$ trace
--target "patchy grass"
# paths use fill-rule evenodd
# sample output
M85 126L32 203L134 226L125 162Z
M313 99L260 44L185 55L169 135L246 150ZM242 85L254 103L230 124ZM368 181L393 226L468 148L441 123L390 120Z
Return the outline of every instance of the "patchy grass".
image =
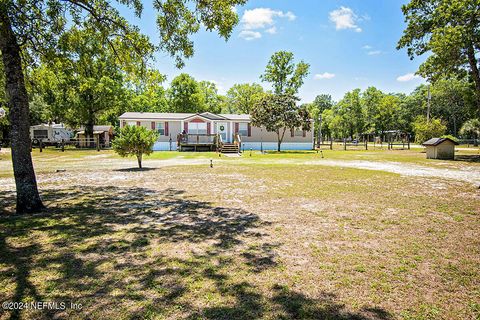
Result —
M48 211L30 216L11 216L14 202L13 186L8 159L0 158L0 198L3 214L0 218L0 301L69 301L82 304L82 309L2 311L0 318L151 319L478 319L480 315L480 192L473 185L452 179L416 177L378 171L307 164L321 157L316 152L271 154L245 153L243 158L225 158L213 153L155 153L144 162L150 170L121 170L134 165L134 160L121 159L110 152L85 151L60 153L53 149L40 154L33 152L39 183ZM424 154L413 151L324 151L324 156L343 161L362 158L371 161L392 161L438 168L436 162L423 160ZM441 168L478 169L476 162L456 161L447 163ZM209 167L210 159L214 159L214 168ZM56 172L61 167L68 171Z

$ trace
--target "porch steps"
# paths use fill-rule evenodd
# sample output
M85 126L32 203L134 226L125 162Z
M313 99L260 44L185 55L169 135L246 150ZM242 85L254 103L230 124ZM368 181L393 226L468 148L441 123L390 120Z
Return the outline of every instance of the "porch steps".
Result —
M223 153L239 153L239 150L238 145L231 143L227 143L223 144L221 151Z

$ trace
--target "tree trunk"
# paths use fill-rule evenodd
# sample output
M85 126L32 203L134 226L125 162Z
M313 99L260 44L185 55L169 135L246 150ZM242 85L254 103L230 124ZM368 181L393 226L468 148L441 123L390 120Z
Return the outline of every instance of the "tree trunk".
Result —
M475 50L473 46L473 44L470 44L467 50L467 54L473 80L474 80L476 90L477 106L479 113L480 111L480 73L475 55Z
M86 145L87 146L91 148L95 147L95 142L94 138L95 138L93 133L94 131L94 120L90 119L91 120L88 120L85 126L85 136L87 140L88 138Z
M0 49L2 56L6 81L5 88L8 98L11 129L11 139L12 161L17 193L16 204L16 209L17 213L27 213L36 212L44 208L38 192L37 184L30 151L29 110L28 99L23 72L19 46L15 35L12 29L5 5L0 5Z
M140 155L137 155L137 160L139 168L140 169L142 169L142 154L138 154Z
M278 130L276 131L277 135L277 151L280 152L281 150L281 143L282 143L285 132L286 129L285 128L282 135L280 135L280 130Z

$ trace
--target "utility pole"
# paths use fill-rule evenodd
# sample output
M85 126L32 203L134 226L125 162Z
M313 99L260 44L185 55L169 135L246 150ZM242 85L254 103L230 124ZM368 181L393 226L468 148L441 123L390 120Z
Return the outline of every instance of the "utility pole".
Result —
M319 122L318 133L317 142L317 146L319 149L322 142L322 114L319 114L319 119L318 117Z
M427 103L427 123L429 122L430 118L430 114L431 98L430 85L428 85Z

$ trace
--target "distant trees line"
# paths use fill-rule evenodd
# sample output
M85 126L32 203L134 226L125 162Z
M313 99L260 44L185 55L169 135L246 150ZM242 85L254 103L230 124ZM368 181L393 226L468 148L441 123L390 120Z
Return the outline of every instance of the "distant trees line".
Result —
M440 80L432 85L423 84L416 88L411 94L395 93L385 93L374 87L370 87L363 91L356 89L346 93L340 101L334 102L330 95L318 95L313 102L305 105L318 125L321 114L322 124L322 135L331 138L358 138L363 135L368 134L372 136L384 137L386 132L396 130L418 135L419 139L427 127L435 126L434 132L456 136L464 135L469 138L473 135L468 131L461 131L462 126L469 120L478 117L475 93L471 83L461 80L452 79L448 80ZM428 108L428 90L431 94L430 108ZM424 125L427 121L427 112L429 119L428 124Z
M107 59L98 66L91 62L79 68L86 74L76 73L72 75L61 65L54 69L49 65L41 65L28 73L30 101L30 118L32 124L47 122L64 122L72 126L87 126L95 124L107 124L118 125L118 116L127 111L146 112L177 112L252 113L257 105L269 94L275 94L275 90L287 95L290 90L275 89L275 80L273 92L267 91L258 83L235 84L223 95L219 93L217 85L210 81L198 81L190 75L183 73L173 79L166 89L166 78L156 70L148 69L141 74L127 74L118 69L109 67ZM322 120L322 137L327 138L358 138L365 134L382 137L386 131L398 130L415 134L426 120L428 109L428 90L431 95L429 115L431 121L441 123L440 131L453 136L476 137L476 130L460 130L468 120L478 118L475 91L471 82L464 80L450 79L437 81L434 85L421 84L411 94L395 93L386 93L372 86L363 91L358 89L347 92L341 100L335 102L329 94L320 94L311 102L303 105L315 121L315 130L318 130L320 115ZM5 136L8 129L8 118L2 118L0 126ZM0 101L4 100L4 92L0 89ZM296 94L298 88L293 88L291 94Z

